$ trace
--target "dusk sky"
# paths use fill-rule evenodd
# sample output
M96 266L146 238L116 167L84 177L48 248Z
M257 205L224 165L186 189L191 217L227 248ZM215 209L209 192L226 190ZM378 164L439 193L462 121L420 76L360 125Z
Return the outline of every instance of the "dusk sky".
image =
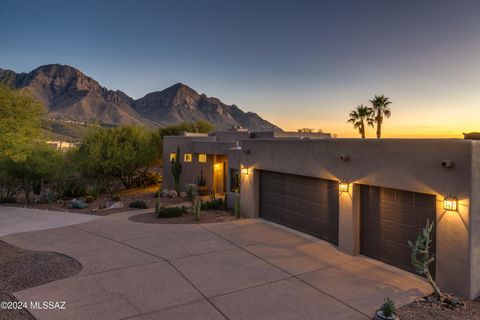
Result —
M358 104L365 104L376 94L384 94L392 99L392 118L383 125L384 137L461 137L461 132L480 131L480 1L353 0L349 1L180 1L0 1L0 68L26 73L43 64L60 63L76 67L108 88L121 90L136 99L149 92L163 89L177 82L183 82L201 93L217 97L227 104L236 104L245 111L252 111L287 130L308 127L336 133L341 137L358 137L358 133L346 122L349 112ZM368 136L374 137L374 130L369 129Z

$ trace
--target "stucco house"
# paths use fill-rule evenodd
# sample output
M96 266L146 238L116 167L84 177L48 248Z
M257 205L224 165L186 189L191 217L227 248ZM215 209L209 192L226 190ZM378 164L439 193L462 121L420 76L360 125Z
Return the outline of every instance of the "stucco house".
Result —
M435 257L433 273L438 283L444 290L470 299L480 296L480 141L449 139L332 139L329 134L250 132L242 130L216 132L209 135L188 134L164 138L164 188L173 188L170 159L179 146L182 165L181 186L196 182L201 170L206 178L208 187L217 193L226 194L228 200L239 195L242 215L249 217L259 217L314 236L337 246L339 250L352 255L364 255L413 273L407 240L414 240L427 220L435 221L435 235L433 246Z

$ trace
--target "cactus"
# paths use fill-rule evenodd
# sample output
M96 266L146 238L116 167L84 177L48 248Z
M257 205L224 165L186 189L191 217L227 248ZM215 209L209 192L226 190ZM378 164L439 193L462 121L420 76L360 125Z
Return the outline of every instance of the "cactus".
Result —
M201 204L201 200L200 199L196 199L194 202L193 207L194 215L194 219L195 221L199 221L200 219Z
M176 190L178 194L180 191L180 177L182 169L182 165L180 161L180 149L178 146L175 159L172 159L172 173L174 177L175 190Z
M436 284L429 270L429 265L434 261L434 257L430 255L430 248L432 232L434 224L432 221L431 225L428 219L427 223L424 229L419 233L415 243L408 241L408 244L411 249L411 262L418 274L425 275L432 288L437 299L441 298L442 294L440 290Z
M240 208L240 197L238 194L236 197L235 195L234 204L234 209L236 218L240 218L241 217Z
M156 198L155 207L155 215L159 216L158 215L160 210L160 203L159 198Z

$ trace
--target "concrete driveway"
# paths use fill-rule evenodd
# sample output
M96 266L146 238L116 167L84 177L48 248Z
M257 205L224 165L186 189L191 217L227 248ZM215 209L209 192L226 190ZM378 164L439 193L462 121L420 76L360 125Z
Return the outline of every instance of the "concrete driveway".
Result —
M99 217L88 215L71 213L47 211L48 210L39 210L15 207L0 206L0 236L22 232L48 229L77 224L97 219Z
M82 263L84 269L76 276L15 293L19 301L65 301L66 310L29 310L38 319L104 319L126 319L139 320L172 319L369 319L387 296L394 298L399 306L430 291L426 282L416 276L364 257L352 257L341 253L333 246L295 233L257 219L250 219L233 222L199 225L158 225L135 223L126 219L133 213L122 213L81 224L53 229L5 236L0 239L25 248L56 251L72 256Z

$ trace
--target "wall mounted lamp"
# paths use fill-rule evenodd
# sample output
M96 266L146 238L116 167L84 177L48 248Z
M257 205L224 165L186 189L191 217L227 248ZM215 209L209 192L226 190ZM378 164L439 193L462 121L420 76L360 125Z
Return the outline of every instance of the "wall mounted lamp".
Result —
M342 192L348 192L349 190L349 185L348 183L339 181L338 188L339 186L339 191Z
M245 167L241 169L241 174L245 176L248 175L249 171L247 167L246 169Z
M458 211L458 201L456 198L452 197L445 197L443 202L443 206L444 210L449 211Z

